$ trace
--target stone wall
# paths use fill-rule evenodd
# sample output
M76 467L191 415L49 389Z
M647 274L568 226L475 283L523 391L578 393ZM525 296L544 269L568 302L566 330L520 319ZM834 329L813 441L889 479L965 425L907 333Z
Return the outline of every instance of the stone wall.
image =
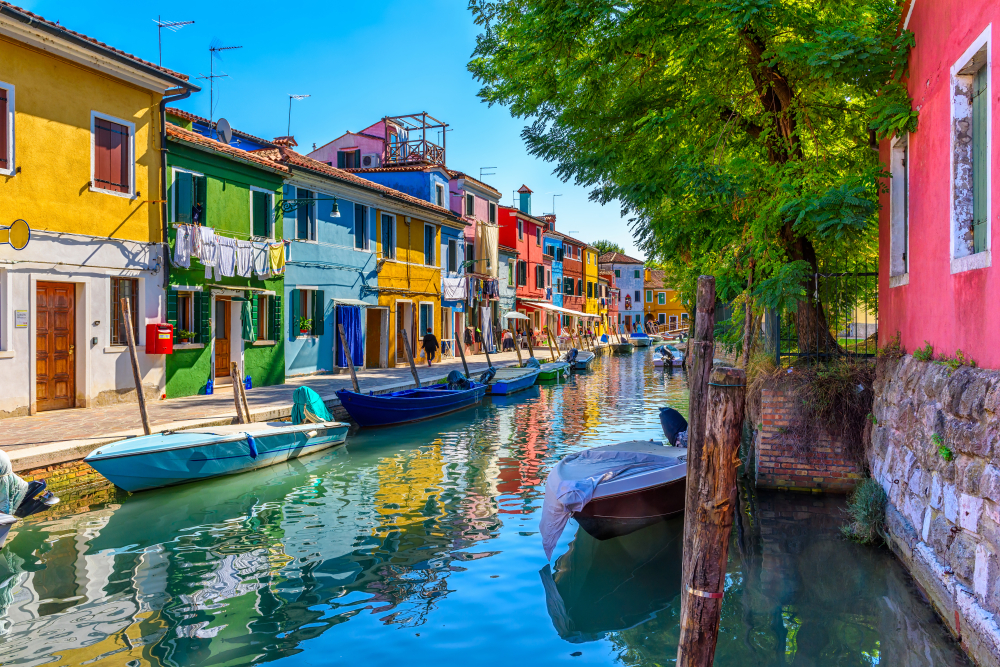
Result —
M1000 627L997 622L1000 609L1000 440L1000 371L963 367L953 370L939 363L918 361L909 356L882 364L875 384L874 423L869 458L873 477L882 484L890 499L887 519L891 547L909 568L951 630L980 665L1000 665Z
M755 443L756 466L756 483L758 488L766 488L804 491L846 493L853 489L861 475L860 469L839 437L818 429L804 437L797 427L803 421L794 398L779 387L762 389L760 414Z

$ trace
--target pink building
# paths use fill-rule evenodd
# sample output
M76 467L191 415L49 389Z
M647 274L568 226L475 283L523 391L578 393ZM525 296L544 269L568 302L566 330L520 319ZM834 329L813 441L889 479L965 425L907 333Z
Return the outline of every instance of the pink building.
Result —
M880 217L879 340L883 345L899 333L903 347L910 352L930 341L936 352L954 356L958 349L986 368L1000 368L1000 282L1000 266L992 268L993 220L1000 216L991 209L994 192L1000 194L997 175L992 172L993 155L997 153L992 136L999 101L994 89L992 23L1000 23L1000 4L981 0L960 3L949 0L909 0L903 8L904 27L914 32L916 45L910 54L908 89L919 115L918 131L881 142L880 155L892 175L882 196Z

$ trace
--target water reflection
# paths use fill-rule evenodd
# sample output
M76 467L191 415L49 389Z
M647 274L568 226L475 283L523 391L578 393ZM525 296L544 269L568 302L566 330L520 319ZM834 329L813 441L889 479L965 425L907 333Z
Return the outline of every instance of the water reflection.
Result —
M231 665L287 661L296 663L436 664L457 659L469 664L548 664L582 651L581 661L652 666L674 660L679 606L679 520L606 543L566 530L557 551L563 555L547 570L536 528L546 474L558 458L574 450L629 438L659 438L658 408L666 403L687 409L683 373L652 369L644 352L633 356L597 359L594 370L561 386L543 387L424 424L353 434L343 449L230 478L127 496L83 512L26 523L0 555L0 664ZM734 539L717 664L964 664L891 556L841 542L835 533L839 500L745 495Z

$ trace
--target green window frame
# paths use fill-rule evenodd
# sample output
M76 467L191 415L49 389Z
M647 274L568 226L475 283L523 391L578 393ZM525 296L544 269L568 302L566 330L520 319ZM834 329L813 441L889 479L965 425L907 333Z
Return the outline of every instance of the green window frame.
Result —
M645 299L646 303L652 303L653 301L653 291L651 290L646 290L645 293Z

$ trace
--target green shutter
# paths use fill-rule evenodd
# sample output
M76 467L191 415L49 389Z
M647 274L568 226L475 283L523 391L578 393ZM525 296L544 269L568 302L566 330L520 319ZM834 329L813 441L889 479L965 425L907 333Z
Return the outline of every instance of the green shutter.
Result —
M313 314L313 335L320 336L324 334L325 303L324 292L323 290L314 291Z
M173 192L174 200L174 221L178 223L192 223L191 214L193 202L192 183L192 174L184 172L175 172Z
M261 297L254 295L251 292L249 297L251 304L251 318L253 331L255 336L258 336L259 332L258 302Z
M337 168L345 168L346 164L346 152L342 151L338 151L337 156Z
M988 186L987 177L989 159L987 129L987 115L988 107L986 66L977 71L974 78L973 97L973 144L972 148L973 172L973 252L978 253L986 250Z
M270 316L270 339L276 341L281 341L281 336L282 325L281 318L282 314L281 303L282 296L276 295L269 300Z
M354 166L357 168L362 166L361 163L361 150L357 149L355 152Z
M211 340L212 334L212 327L211 298L209 293L201 292L196 293L200 298L200 304L196 311L200 313L200 320L199 324L200 338L199 342L203 344L208 345Z
M264 192L252 191L252 214L253 218L252 225L252 232L253 236L269 238L269 221L270 217L269 204L269 194Z
M173 341L176 342L178 338L177 333L178 324L177 309L177 292L172 288L168 288L166 298L167 320L173 327Z
M299 330L300 304L300 297L299 290L293 289L290 293L289 316L289 329L291 333L291 339L295 339L298 335Z
M194 204L200 204L202 213L200 221L202 225L208 225L207 219L207 177L204 175L193 177L194 191Z

